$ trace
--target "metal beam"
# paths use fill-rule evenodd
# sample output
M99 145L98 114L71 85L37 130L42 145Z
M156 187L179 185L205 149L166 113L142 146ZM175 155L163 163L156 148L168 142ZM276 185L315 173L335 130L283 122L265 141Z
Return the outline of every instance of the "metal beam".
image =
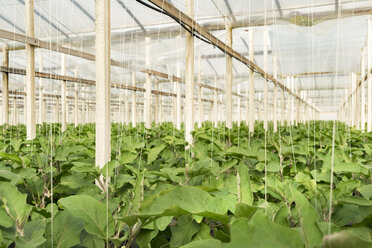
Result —
M236 21L234 14L228 0L224 0L224 2L229 12L230 17L232 21L232 23L235 23Z
M69 0L82 12L94 23L95 23L95 20L93 16L85 9L75 0Z
M279 0L275 0L275 3L277 7L277 9L280 15L280 17L283 17L283 14Z
M22 33L25 33L25 30L16 25L14 24L16 23L13 23L8 19L4 16L0 14L0 19L1 19L7 23L12 26L16 29Z
M47 23L49 24L55 29L63 35L68 39L69 39L68 33L67 35L63 30L62 30L58 27L46 17L38 11L35 9L34 8L34 13ZM25 5L25 4L24 0L19 0L17 1L24 5Z
M121 0L117 0L117 1L121 6L130 16L142 30L146 35L147 32L144 26L143 25L137 18L133 13Z
M168 3L161 0L148 0L164 11L174 19L188 27L192 27L192 32L196 32L210 42L217 47L226 54L238 60L257 73L260 74L269 81L273 82L277 86L288 92L300 101L304 103L314 109L317 110L317 109L292 91L281 83L271 75L264 71L256 64L245 57L217 38L213 35L207 30L201 26L193 19L188 16L184 13Z

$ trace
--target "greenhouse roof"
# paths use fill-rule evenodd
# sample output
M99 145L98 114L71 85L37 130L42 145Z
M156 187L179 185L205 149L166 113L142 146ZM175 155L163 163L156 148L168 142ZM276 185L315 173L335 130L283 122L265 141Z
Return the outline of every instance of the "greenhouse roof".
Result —
M372 15L372 1L364 0L345 1L323 0L304 1L300 0L243 1L239 0L194 0L194 19L224 43L226 35L225 24L229 21L233 27L233 49L247 57L248 53L248 30L255 30L254 46L255 56L254 62L263 69L263 31L268 30L269 34L268 65L267 72L273 75L273 58L277 57L279 81L286 85L286 77L295 76L295 90L311 102L322 112L334 112L340 109L348 90L352 89L351 80L351 72L360 73L362 53L367 41L367 21ZM130 68L112 67L112 82L130 86L131 72L151 69L170 75L177 75L177 63L183 68L185 61L184 28L167 15L158 12L142 3L157 8L148 1L125 0L111 0L111 56L114 60L131 65ZM35 0L35 37L43 41L52 42L81 51L94 54L95 29L94 16L94 0ZM225 67L225 56L222 51L200 39L195 39L195 79L200 66L204 85L213 85L214 77L218 78L217 88L224 89ZM25 11L24 0L1 0L0 5L0 29L25 35ZM95 80L95 62L67 55L67 75L74 76L76 69L80 78ZM11 48L9 67L26 69L24 43L1 38L0 41ZM249 68L237 60L233 60L234 93L240 88L241 94L245 94L248 84ZM43 55L43 71L60 75L61 53L39 48L36 52ZM24 91L25 84L22 75L10 74L10 91ZM263 89L264 77L255 73L255 84L256 100L260 99ZM150 68L145 67L145 37L151 37L151 59ZM162 91L173 92L173 86L168 79L154 76L154 79L160 82ZM59 87L54 80L44 80L44 86L47 92L54 93L59 91ZM185 13L185 0L168 0L176 8ZM82 90L87 98L94 98L94 88L86 85ZM139 87L145 80L145 74L137 73ZM121 94L119 89L112 89L113 98L120 98ZM213 99L212 93L205 92L205 98ZM274 88L271 83L269 92ZM180 78L184 77L181 69ZM36 69L39 63L37 58Z

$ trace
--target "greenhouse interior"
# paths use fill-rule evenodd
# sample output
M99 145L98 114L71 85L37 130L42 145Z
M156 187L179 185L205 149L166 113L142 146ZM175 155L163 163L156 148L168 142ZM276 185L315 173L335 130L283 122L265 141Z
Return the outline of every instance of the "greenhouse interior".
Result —
M169 248L372 248L372 0L54 0L0 0L0 6L0 225L0 247L21 248L46 247Z

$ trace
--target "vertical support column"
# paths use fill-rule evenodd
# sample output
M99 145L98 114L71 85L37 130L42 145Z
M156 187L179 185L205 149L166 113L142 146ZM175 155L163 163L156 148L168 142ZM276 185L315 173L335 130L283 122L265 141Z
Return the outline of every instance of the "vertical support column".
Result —
M62 121L61 119L62 125L62 132L66 131L67 123L67 117L68 111L66 97L67 92L66 86L67 82L66 81L62 81L61 91L61 95L62 113ZM65 75L66 73L66 54L61 54L61 75Z
M129 113L130 112L129 105L129 98L128 89L125 89L125 101L124 105L125 109L125 124L128 125L129 125L130 122L129 117L130 116Z
M23 114L23 124L27 125L27 116L28 118L27 113L27 96L28 95L24 96L24 106L23 106L24 108L23 111L24 109ZM25 86L24 91L27 92L27 87L26 88ZM17 98L15 95L15 99ZM18 124L18 123L19 122L15 123ZM25 80L26 82L26 77Z
M365 131L365 126L366 122L365 117L365 80L365 49L363 49L361 60L361 86L360 84L361 92L361 106L360 111L361 109L360 122L360 129L363 131Z
M264 61L263 70L265 71L264 92L263 101L264 99L264 111L263 109L264 115L264 128L266 132L268 129L268 117L269 113L268 104L268 83L266 74L267 70L267 66L268 62L267 60L268 54L267 55L268 43L268 32L265 26L265 29L263 33L263 46L264 44L263 53Z
M294 98L296 103L297 103L295 107L296 109L296 119L295 121L297 126L299 124L300 120L300 113L302 106L302 102L296 98ZM295 86L295 92L298 96L299 94L299 86L298 88L299 82L299 78L296 78L294 88Z
M368 21L368 60L367 64L368 86L368 91L367 95L368 95L367 101L368 105L367 104L368 114L367 127L367 131L370 132L372 131L372 72L371 74L372 66L372 21L371 17Z
M181 85L179 81L177 84L177 93L176 99L177 97L176 102L177 111L176 109L177 116L176 121L177 119L177 123L176 126L179 131L181 129L182 115L181 109L182 105L181 106L182 101L181 96ZM177 62L177 77L180 77L181 75L180 68L180 64L181 63Z
M294 96L289 97L291 98L291 124L293 127L294 123L294 104L295 100ZM295 79L292 75L291 80L291 91L294 92Z
M9 124L9 75L7 72L3 72L2 75L2 80L3 78L2 85L2 120L3 124ZM5 67L9 67L9 53L7 47L5 46L3 50L3 66Z
M201 75L201 57L199 54L198 61L198 110L199 114L198 123L198 128L200 128L202 127L203 117L203 110L202 95L202 91L201 82L202 84Z
M96 166L103 167L111 158L111 147L110 140L111 142L110 105L110 89L111 91L110 82L110 71L111 67L110 50L111 37L110 14L110 0L95 1L96 8L95 9L95 39L96 61L95 60L96 68L96 159Z
M361 99L360 94L360 86L358 84L359 75L355 73L355 81L353 81L353 83L355 86L355 104L354 115L355 127L359 129L360 125L360 103Z
M241 99L240 95L241 93L240 88L240 84L238 84L237 87L238 95L239 95L237 99L237 126L240 127L241 121Z
M56 97L54 109L54 123L58 123L59 121L59 99L60 98Z
M44 85L43 81L44 79L40 77L39 80L39 113L40 111L39 118L39 123L41 124L45 122L46 122L45 114L46 108L45 110L44 92ZM42 54L39 54L39 72L43 72L43 58Z
M144 97L145 95L144 104L144 117L145 127L150 130L152 121L151 118L151 110L152 106L151 102L151 94L152 86L151 75L148 73L146 73L145 92ZM151 39L150 37L146 37L146 67L149 68L150 64L150 45Z
M291 99L289 92L287 94L287 99L286 97L287 103L286 107L287 115L287 126L291 125L291 101L290 97ZM292 90L290 89L291 85L291 77L288 76L286 81L286 85L289 90Z
M273 131L276 132L277 132L277 118L278 114L277 107L277 87L278 86L274 85L273 100ZM273 58L274 74L274 78L277 79L277 58L275 55Z
M281 116L280 120L281 124L281 126L284 126L285 122L284 124L285 118L285 93L284 89L281 89L281 113L280 117Z
M74 119L75 127L77 127L79 122L78 114L79 110L78 100L79 102L78 93L78 83L75 83L75 89L74 106ZM75 77L78 77L78 71L76 68L75 73Z
M137 113L136 106L136 92L134 89L132 92L132 110L132 127L136 127L136 123L137 121L136 117ZM136 87L136 72L132 72L132 86L135 87Z
M255 105L254 78L254 74L253 70L250 70L249 73L249 111L248 115L249 121L249 130L252 134L254 133L255 113ZM252 29L250 30L249 31L249 59L250 61L254 61L254 30Z
M191 146L193 143L193 138L191 133L194 128L194 118L193 114L194 104L194 40L193 35L186 31L185 37L186 35L185 46L186 46L185 51L186 55L185 76L185 102L186 100L185 107L185 139ZM186 13L190 18L194 19L194 0L186 0Z
M232 58L230 55L226 54L226 83L225 87L226 97L226 101L225 105L226 107L225 111L226 115L226 127L229 129L233 128L232 127L232 116L233 112L232 105L232 83L233 79L232 68ZM230 22L227 22L226 27L226 45L230 47L232 47L232 27Z
M176 128L177 122L177 82L175 82L174 83L173 78L171 78L171 83L173 86L173 92L175 95L172 100L173 100L173 105L172 118L173 124Z
M154 115L154 120L156 125L160 124L159 123L159 94L155 94L155 98ZM156 90L157 91L159 91L159 84L158 80L155 84Z
M26 127L27 131L27 139L30 140L34 139L36 136L36 124L35 119L36 121L35 102L35 47L26 43L26 87L27 109ZM26 0L25 2L26 14L25 12L26 18L26 36L30 37L34 37L34 0Z
M159 105L158 109L159 111L158 118L158 123L160 123L160 125L163 121L163 103L162 99L163 101L162 95L159 94L158 96L159 98L159 104L158 107ZM160 84L159 86L159 90L160 92L162 88Z
M218 126L218 101L217 90L214 90L213 95L214 93L213 102L213 115L214 127L217 128ZM217 76L215 76L214 79L214 88L217 88Z
M355 73L351 73L351 105L352 105L350 109L350 116L352 117L351 120L351 126L355 126L355 112L356 106L355 95L356 75Z

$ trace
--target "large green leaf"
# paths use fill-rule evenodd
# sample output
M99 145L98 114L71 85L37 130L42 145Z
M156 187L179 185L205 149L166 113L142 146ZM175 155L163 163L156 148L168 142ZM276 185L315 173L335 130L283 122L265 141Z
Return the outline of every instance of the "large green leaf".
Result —
M238 202L241 202L250 205L252 205L254 198L253 200L253 195L250 183L250 175L249 175L247 166L243 163L242 162L238 165L237 176L237 184L238 198Z
M50 237L51 232L53 231L52 235L53 235L53 247L66 248L74 246L80 244L80 234L84 227L84 222L70 213L66 210L64 211L59 211L55 217L53 221L53 230L51 224L47 225L46 230L46 237ZM51 240L49 240L49 244L51 247Z
M27 205L26 201L27 195L23 194L18 191L17 187L7 182L0 182L0 200L4 203L5 209L7 213L16 223L18 230L22 232L23 223L26 221L31 210L31 206Z
M343 231L345 232L340 232L325 236L324 235L322 246L324 248L371 248L372 246L372 241L370 240L365 240L349 232Z
M191 215L184 215L177 218L177 224L172 227L171 228L172 236L170 242L170 246L173 247L179 247L186 244L190 242L193 236L199 231L200 227L195 221L192 217Z
M155 147L151 149L148 155L147 162L147 164L151 164L152 162L156 160L157 157L160 153L162 151L166 148L166 145L165 144L161 144L161 145Z
M105 203L100 202L94 198L90 196L84 195L73 195L59 200L58 203L66 209L73 215L81 219L85 222L84 226L86 231L91 234L96 235L102 239L112 236L114 232L114 221L111 213L109 213Z
M317 222L319 219L318 213L316 211L309 203L303 194L293 189L293 193L300 222L300 226L302 234L304 238L307 247L314 247L320 245L322 241L322 234Z
M193 214L219 220L225 223L228 223L228 217L225 215L227 210L221 199L212 196L208 193L200 188L188 186L176 186L161 192L156 195L148 196L142 204L138 216L141 217L147 217L174 216L186 214Z

